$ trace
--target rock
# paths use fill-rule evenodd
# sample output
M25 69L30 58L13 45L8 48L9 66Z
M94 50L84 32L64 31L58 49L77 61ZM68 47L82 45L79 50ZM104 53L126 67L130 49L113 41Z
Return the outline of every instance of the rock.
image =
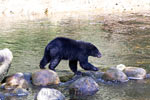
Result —
M60 82L59 86L68 86L78 79L84 77L89 77L93 78L96 82L100 81L104 73L105 72L98 71L94 72L96 71L87 71L85 72L80 73L82 74L77 75L77 74L73 76L74 75L68 75L62 76L60 77L61 83Z
M93 95L99 90L99 86L98 85L93 78L89 77L83 77L78 79L69 86L69 90L70 96L74 97L79 96L89 96Z
M124 69L124 73L128 76L129 79L142 79L146 78L146 70L142 68L134 67L127 67Z
M4 85L4 89L14 89L19 88L28 89L29 88L29 84L28 83L24 78L24 77L23 73L17 73L12 75L11 75L7 77L6 77Z
M70 80L71 80L74 75L73 74L69 75L71 74L68 75L60 76L60 81L62 82L66 82Z
M106 80L107 81L112 81L123 82L127 82L128 80L128 78L125 73L118 69L114 68L111 68L107 70L102 77L102 79Z
M149 79L150 79L150 74L146 74L146 78Z
M3 93L0 93L0 100L5 100L5 97Z
M122 71L127 67L123 64L120 64L116 66L116 68Z
M39 92L35 98L37 99L35 100L65 100L65 96L59 91L55 89L43 88L39 91Z
M0 80L1 82L6 75L8 71L11 64L11 62L13 58L12 52L8 49L6 48L2 50L0 50Z
M26 96L30 93L25 89L21 88L18 88L14 89L12 93L16 96Z
M102 77L104 73L105 72L97 71L85 71L87 72L82 72L82 76L88 76L93 78L94 79L98 79L102 78Z
M37 71L32 74L32 83L37 86L44 86L58 84L60 83L60 80L56 72L55 72L51 70L44 69Z
M21 88L17 88L13 90L9 90L5 91L4 96L6 97L10 97L14 96L19 97L26 96L30 93L25 89ZM16 99L15 98L15 100L16 100Z
M29 84L33 83L31 81L32 73L26 72L24 73L23 74L24 78Z

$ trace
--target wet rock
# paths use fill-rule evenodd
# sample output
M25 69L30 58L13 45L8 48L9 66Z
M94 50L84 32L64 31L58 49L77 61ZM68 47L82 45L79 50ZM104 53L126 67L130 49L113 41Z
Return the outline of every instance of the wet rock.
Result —
M142 68L134 67L127 67L124 69L124 73L128 76L129 79L142 79L146 78L146 70Z
M124 82L128 81L128 78L125 73L118 69L114 68L111 68L107 70L102 77L102 79L103 79L107 81L111 81Z
M37 86L45 86L49 85L58 84L60 83L60 80L56 72L55 72L51 70L43 69L38 71L37 71L32 74L32 83Z
M9 49L5 48L6 49L0 50L0 81L4 80L3 79L6 75L8 71L12 61L13 57L12 53Z
M150 79L150 74L146 74L146 78L149 79Z
M30 93L25 89L21 88L16 88L15 91L14 89L12 93L17 96L26 96Z
M6 97L10 97L14 96L19 97L26 96L30 93L25 89L21 88L17 88L13 90L9 90L5 91L4 96Z
M105 72L98 71L94 72L96 71L85 71L87 72L82 72L82 76L87 76L91 77L96 80L97 79L102 78L102 77L104 73Z
M3 85L4 83L4 89L10 89L8 90L13 89L19 88L28 89L29 88L29 84L28 83L24 78L24 77L23 73L17 73L12 75L11 75L7 77L2 81L4 81Z
M24 73L23 74L24 78L29 84L33 83L31 81L32 73L26 72Z
M5 100L5 97L3 93L0 93L0 100Z
M89 96L93 95L99 90L99 86L98 85L93 78L89 77L83 77L78 79L69 86L69 90L70 96L74 98L74 97L79 96Z
M94 72L96 71L89 71L86 73L91 73L90 77L94 77L94 79L98 79L102 78L102 77L104 74L104 72L98 71Z
M72 74L68 75L60 76L60 81L62 82L66 82L70 80L71 80L74 75Z
M35 100L65 100L65 96L59 91L55 89L43 88L39 91L39 92L35 98Z
M96 82L100 81L98 80L101 79L104 73L105 72L98 71L94 72L96 71L85 71L87 72L83 72L79 75L71 75L73 74L69 75L62 76L60 77L61 83L58 85L63 86L68 86L78 79L84 77L89 77L93 78Z

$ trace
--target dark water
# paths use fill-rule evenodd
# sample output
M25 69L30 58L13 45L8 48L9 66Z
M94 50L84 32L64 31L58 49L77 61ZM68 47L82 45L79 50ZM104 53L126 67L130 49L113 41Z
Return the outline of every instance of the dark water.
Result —
M9 75L18 72L32 72L36 70L34 69L39 69L39 63L43 55L44 49L48 42L56 37L61 36L84 41L90 42L97 46L102 54L102 58L89 57L89 62L101 69L114 66L122 63L128 66L136 66L146 68L149 73L150 66L150 37L148 32L142 33L140 34L135 32L134 35L114 34L106 32L101 29L102 25L99 20L83 20L77 19L75 20L71 18L69 19L65 19L54 23L48 19L44 19L32 21L10 21L9 23L5 22L1 22L0 27L0 49L9 48L13 53L14 58L13 59L12 65L9 71ZM94 96L89 98L92 100L146 100L150 100L150 86L148 81L141 82L135 81L131 81L124 84L113 85L100 84L100 91ZM68 61L61 61L56 70L60 76L67 74L72 74L68 66ZM30 92L32 94L27 97L23 99L27 100L33 100L35 93Z

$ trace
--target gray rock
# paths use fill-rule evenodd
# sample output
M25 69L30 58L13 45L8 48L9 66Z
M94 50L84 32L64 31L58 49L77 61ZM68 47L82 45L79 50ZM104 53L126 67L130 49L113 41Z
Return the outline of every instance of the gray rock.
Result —
M11 64L11 62L13 58L12 52L8 49L6 48L2 50L0 50L0 81L2 81L4 77L5 77L8 72L9 68Z
M14 89L12 93L17 96L26 96L30 93L25 89L21 88L16 88L15 91Z
M5 97L3 93L0 93L0 100L5 100Z
M127 82L128 80L128 78L125 73L120 70L116 68L111 68L107 70L102 77L102 79L103 79L107 81L112 81L123 82Z
M26 72L24 73L23 74L24 78L29 84L33 83L31 81L32 73Z
M142 68L134 67L127 67L124 69L124 73L128 76L129 79L142 79L146 78L146 70Z
M13 90L9 90L5 91L7 93L4 93L5 98L6 97L10 97L14 96L19 97L26 96L30 93L25 89L21 88L17 88Z
M104 73L105 72L97 71L85 71L87 72L83 72L82 75L83 76L87 76L91 77L96 80L97 79L103 78L102 77Z
M37 95L36 94L35 100L65 100L65 96L59 91L55 89L46 88L42 88Z
M93 78L89 77L83 77L78 79L69 86L69 92L72 97L79 96L89 96L93 95L99 90L99 86L98 85Z

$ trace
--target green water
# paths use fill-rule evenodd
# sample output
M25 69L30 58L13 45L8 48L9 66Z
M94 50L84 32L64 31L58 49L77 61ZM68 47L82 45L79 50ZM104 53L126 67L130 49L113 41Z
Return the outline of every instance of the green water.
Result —
M66 19L59 21L56 23L51 22L51 20L47 19L43 19L31 21L28 20L24 21L10 21L9 23L1 22L0 27L0 49L8 48L12 51L14 56L11 67L8 74L12 74L18 72L32 72L36 70L34 69L39 69L39 63L43 55L45 46L47 45L47 43L56 37L61 36L84 41L90 42L97 46L102 54L102 58L89 57L89 62L101 69L117 65L122 63L128 66L136 66L146 68L149 73L150 67L150 56L149 58L150 50L150 39L149 32L144 32L139 34L139 32L132 34L114 34L106 32L101 29L102 25L99 20L89 20L91 19L86 20L80 19L76 20L69 18L71 19ZM88 100L98 100L149 100L150 87L149 82L138 82L132 81L134 82L129 82L125 84L117 85L112 85L100 84L100 91L94 96ZM61 62L56 69L56 71L59 75L72 74L68 66L68 61L61 61ZM35 92L31 92L31 93L28 97L22 98L25 100L33 100ZM61 91L62 93L65 91ZM69 98L67 95L67 99Z

